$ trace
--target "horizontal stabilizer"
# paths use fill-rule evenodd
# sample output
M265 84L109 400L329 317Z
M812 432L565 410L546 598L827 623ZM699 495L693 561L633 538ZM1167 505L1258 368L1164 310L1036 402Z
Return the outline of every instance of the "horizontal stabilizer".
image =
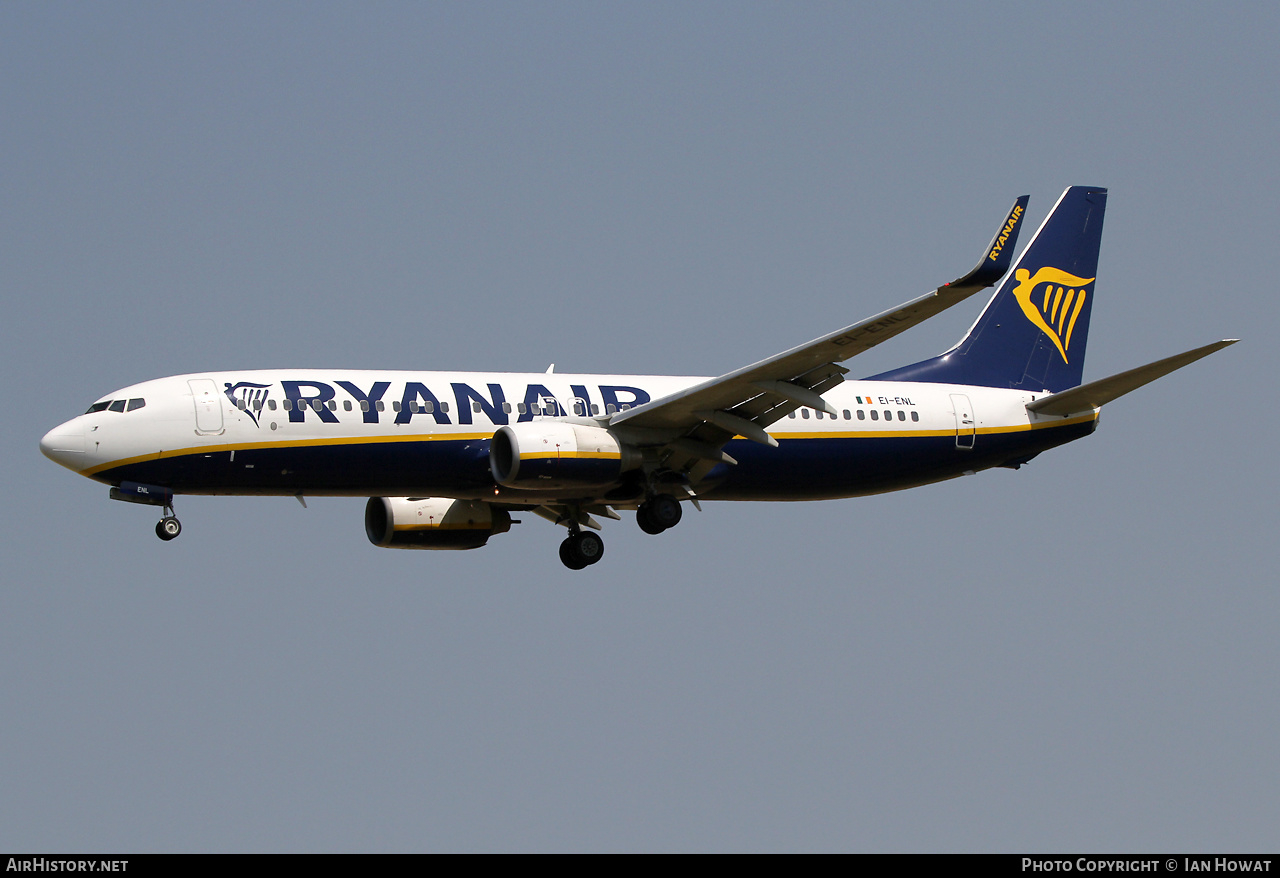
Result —
M1038 399L1026 406L1029 411L1042 415L1065 415L1095 409L1159 378L1236 342L1238 338L1223 340L1112 376Z

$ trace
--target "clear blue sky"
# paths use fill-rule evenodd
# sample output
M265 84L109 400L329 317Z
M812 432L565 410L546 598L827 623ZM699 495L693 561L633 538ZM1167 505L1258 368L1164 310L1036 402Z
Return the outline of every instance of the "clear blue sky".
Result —
M1280 729L1275 370L1279 10L1274 4L142 4L0 4L2 356L10 403L3 433L4 582L0 602L0 848L31 851L698 850L1240 851L1274 849L1280 817ZM1111 188L1085 377L1094 379L1226 336L1245 341L1106 408L1098 433L1028 465L895 495L815 504L710 504L669 533L649 538L629 520L608 525L605 562L577 575L557 562L558 531L535 517L475 553L396 553L367 544L360 501L181 497L182 539L158 542L151 515L40 457L38 437L113 389L151 377L202 370L287 366L719 374L902 302L968 270L1013 196L1030 192L1032 225L1071 183ZM981 306L974 301L853 362L856 375L916 361L954 343Z

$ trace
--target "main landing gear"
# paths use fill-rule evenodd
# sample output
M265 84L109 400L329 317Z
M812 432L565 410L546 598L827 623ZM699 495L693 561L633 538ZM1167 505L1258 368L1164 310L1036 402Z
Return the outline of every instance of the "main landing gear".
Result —
M682 508L680 502L668 494L655 494L639 506L637 510L637 522L642 530L647 533L656 535L678 524L682 517Z
M180 535L182 528L179 520L175 517L173 508L170 506L166 506L163 511L167 513L157 524L155 530L158 537L164 541L169 541L174 539Z
M604 545L602 538L593 532L589 531L582 531L575 526L571 530L570 534L561 544L559 550L560 558L568 569L579 570L596 563L603 557Z
M578 521L570 521L568 525L570 534L561 544L559 550L560 559L565 566L573 570L583 569L600 561L604 553L603 539L593 531L583 530ZM658 534L678 524L682 517L682 504L670 494L653 494L637 508L637 521L642 530L650 534ZM564 523L563 518L557 523Z

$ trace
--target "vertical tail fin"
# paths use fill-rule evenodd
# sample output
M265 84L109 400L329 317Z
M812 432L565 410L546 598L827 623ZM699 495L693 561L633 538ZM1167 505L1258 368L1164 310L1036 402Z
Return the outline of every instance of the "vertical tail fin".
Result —
M960 384L1059 392L1081 384L1107 191L1097 187L1070 187L1065 191L967 335L954 348L936 357L873 377L888 380Z

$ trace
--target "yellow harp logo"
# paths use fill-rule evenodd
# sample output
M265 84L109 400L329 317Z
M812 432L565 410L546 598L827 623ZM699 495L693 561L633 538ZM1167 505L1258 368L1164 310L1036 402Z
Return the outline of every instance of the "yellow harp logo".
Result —
M1042 267L1033 275L1026 269L1019 268L1014 272L1018 284L1012 292L1027 318L1053 341L1063 358L1064 362L1068 362L1067 354L1076 322L1084 306L1088 293L1085 287L1093 282L1096 278L1081 278L1052 267Z

